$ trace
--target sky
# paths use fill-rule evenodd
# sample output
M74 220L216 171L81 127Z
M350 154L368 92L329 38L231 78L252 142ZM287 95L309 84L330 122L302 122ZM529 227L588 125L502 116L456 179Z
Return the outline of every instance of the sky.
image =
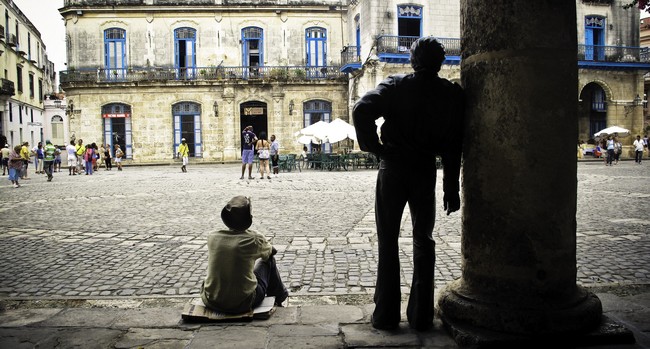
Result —
M48 59L55 64L55 71L66 70L65 61L66 63L65 36L65 29L64 22L58 11L59 8L63 7L63 0L12 0L18 7L29 19L33 25L37 28L46 47Z

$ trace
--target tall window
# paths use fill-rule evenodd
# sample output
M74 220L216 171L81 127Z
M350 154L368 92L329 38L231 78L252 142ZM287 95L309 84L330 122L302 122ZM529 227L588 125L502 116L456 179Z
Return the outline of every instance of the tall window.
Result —
M22 67L18 66L17 67L16 71L17 73L17 91L22 93L23 91L22 71Z
M176 103L172 108L174 131L174 154L177 154L182 139L185 138L189 148L189 157L202 157L201 126L201 107L199 104L190 102Z
M105 61L106 74L108 79L124 79L126 76L126 32L124 29L116 28L111 28L104 31Z
M182 79L190 79L196 76L195 67L196 69L196 30L191 28L179 28L174 31L175 43L175 67L177 71L177 78Z
M247 27L242 30L243 60L242 66L249 67L248 72L254 77L259 74L259 70L258 66L263 66L263 29L258 27Z
M606 21L604 17L598 16L585 16L585 60L604 60L605 56L604 48L605 42L605 27Z
M64 131L63 118L60 116L56 115L51 118L51 128L52 132L51 139L52 143L56 145L65 145L64 135Z
M308 75L313 76L325 75L327 72L326 66L327 52L327 33L326 29L318 27L311 27L306 30L306 60L308 68ZM317 69L311 69L311 67L315 68Z
M111 154L115 154L115 145L119 144L121 149L125 154L126 158L132 158L133 151L132 146L132 122L131 107L125 104L116 103L112 104L109 104L102 107L102 117L104 121L104 142L111 148Z
M31 50L31 33L28 32L27 41L27 48L28 60L32 61Z
M305 102L303 105L304 119L304 128L315 123L321 121L329 123L331 120L331 112L332 108L331 103L326 101L320 100L313 100ZM322 147L320 151L327 153L331 152L331 143L323 143L322 145L316 144L309 144L310 152L312 149Z
M398 5L397 11L398 31L398 50L404 53L408 53L411 45L418 38L422 35L422 7L411 5Z
M29 86L30 98L34 98L35 94L35 87L34 80L34 76L33 74L29 74L28 79Z

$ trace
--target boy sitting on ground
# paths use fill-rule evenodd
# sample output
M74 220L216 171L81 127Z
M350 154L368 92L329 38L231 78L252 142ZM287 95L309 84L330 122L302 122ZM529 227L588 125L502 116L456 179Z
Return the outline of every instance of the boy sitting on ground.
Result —
M208 234L208 271L201 290L201 298L206 306L222 313L240 314L248 312L260 305L266 296L276 296L275 305L280 305L288 296L288 292L281 279L274 256L276 251L261 233L248 229L252 223L250 200L243 196L236 196L230 200L221 212L222 221L230 230L221 230Z

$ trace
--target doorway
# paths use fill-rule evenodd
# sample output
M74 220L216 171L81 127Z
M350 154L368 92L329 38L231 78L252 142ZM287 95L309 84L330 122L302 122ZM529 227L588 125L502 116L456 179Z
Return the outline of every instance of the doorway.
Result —
M240 139L241 137L241 131L247 126L253 126L253 132L259 137L260 133L265 132L268 136L267 104L259 101L251 101L240 104ZM240 140L240 148L243 147L244 140Z

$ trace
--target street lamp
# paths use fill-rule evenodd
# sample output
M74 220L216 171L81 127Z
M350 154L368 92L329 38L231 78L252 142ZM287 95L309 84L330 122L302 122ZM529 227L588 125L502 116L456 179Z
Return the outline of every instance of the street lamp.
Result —
M219 116L218 106L218 102L215 100L213 104L213 106L214 116L217 117Z
M289 115L293 115L294 105L294 101L292 100L290 100L289 107Z
M634 105L637 106L641 106L643 103L643 101L640 97L638 93L634 99Z

